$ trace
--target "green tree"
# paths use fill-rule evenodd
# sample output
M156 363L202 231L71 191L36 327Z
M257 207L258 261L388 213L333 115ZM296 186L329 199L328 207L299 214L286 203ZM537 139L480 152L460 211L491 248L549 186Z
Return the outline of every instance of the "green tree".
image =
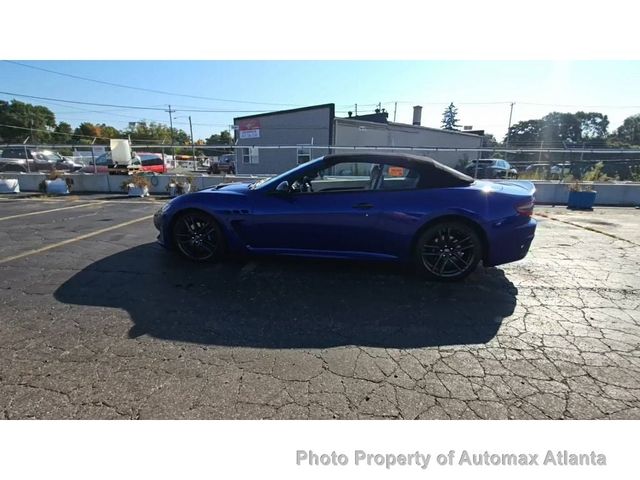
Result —
M0 135L0 141L7 143L22 142L29 136L32 143L39 142L44 143L50 141L52 132L56 125L55 116L53 112L46 107L28 104L15 100L10 101L12 102L0 101Z
M499 145L494 135L485 133L482 140L482 148L495 148ZM495 154L491 152L482 152L481 158L501 158L501 154Z
M112 126L103 123L98 125L97 126L101 137L105 137L105 139L113 139L127 137L116 128ZM108 144L108 140L104 140L107 142Z
M530 120L522 121L512 125L509 129L508 135L505 137L504 141L506 144L508 138L510 146L518 147L519 146L532 146L538 144L540 140L543 124L542 120L535 120Z
M626 118L621 126L617 128L611 139L618 144L626 144L627 146L634 145L640 145L640 113Z
M80 143L88 144L92 143L95 137L97 144L99 139L97 137L101 136L99 128L94 124L90 122L83 122L74 130L73 141Z
M608 116L598 112L588 112L579 111L575 115L580 123L582 139L602 139L606 138L609 124Z
M448 130L457 130L460 125L458 123L458 116L457 118L458 110L454 105L452 101L449 106L445 110L443 113L442 128Z
M138 121L140 122L131 122L128 127L123 133L131 138L132 141L146 141L152 143L160 143L171 144L172 136L176 145L185 145L190 144L190 137L186 132L180 129L173 128L173 136L169 126L155 122Z
M217 134L213 134L205 140L205 145L225 145L233 145L233 139L229 131L224 130ZM230 149L221 148L219 149L205 149L206 154L210 156L214 156L221 155L226 153L230 153L233 151Z
M575 114L569 113L551 112L542 118L541 139L549 146L562 147L567 141L577 143L582 142L582 126L580 121Z
M219 134L213 134L205 140L206 145L233 145L233 140L229 132L225 130L220 132Z
M71 143L73 138L73 130L70 124L65 122L60 122L55 127L53 136L52 140L56 143L66 144L67 143Z

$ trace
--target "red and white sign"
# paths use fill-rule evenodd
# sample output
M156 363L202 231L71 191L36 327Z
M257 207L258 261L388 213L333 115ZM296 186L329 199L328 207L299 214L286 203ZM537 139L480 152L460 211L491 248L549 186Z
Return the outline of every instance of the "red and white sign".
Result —
M241 120L239 123L239 139L260 138L260 123L259 119L248 119L246 120Z

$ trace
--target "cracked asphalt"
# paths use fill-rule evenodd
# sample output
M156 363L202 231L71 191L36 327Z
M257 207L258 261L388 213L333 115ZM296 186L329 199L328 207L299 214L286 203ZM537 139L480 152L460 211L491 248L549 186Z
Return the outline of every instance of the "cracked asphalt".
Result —
M498 268L480 269L461 284L429 284L398 267L374 264L292 259L234 259L218 265L191 265L157 247L150 216L161 203L151 200L108 200L87 196L53 201L34 198L0 199L0 417L7 419L140 419L400 418L409 419L640 419L640 210L599 208L592 212L570 212L562 208L537 207L539 228L530 253L525 260Z

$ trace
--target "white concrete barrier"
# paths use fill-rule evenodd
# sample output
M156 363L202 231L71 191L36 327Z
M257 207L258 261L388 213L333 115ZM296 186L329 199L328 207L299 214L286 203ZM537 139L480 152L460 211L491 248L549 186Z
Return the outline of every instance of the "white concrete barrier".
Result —
M149 175L150 189L151 194L168 194L167 186L172 178L177 177L181 179L191 175L193 181L193 190L197 191L213 187L221 183L246 182L256 181L260 176L252 177L228 175L204 175L164 174L162 175ZM592 183L593 189L598 192L595 204L603 206L635 206L640 205L640 183L612 183ZM108 193L127 194L121 188L122 182L130 182L130 176L124 175L90 174L69 174L73 181L72 193ZM536 187L536 202L542 204L548 204L563 205L567 203L569 191L569 184L564 183L541 181L533 181ZM17 178L21 192L37 192L40 182L46 178L46 173L33 173L19 174L13 173L0 173L0 178Z
M595 203L596 206L636 206L640 205L640 183L595 183L589 182L593 190L597 192ZM567 203L570 184L565 183L534 181L536 188L536 202L542 204L563 205Z
M20 193L19 181L15 178L7 178L5 179L0 179L0 194Z

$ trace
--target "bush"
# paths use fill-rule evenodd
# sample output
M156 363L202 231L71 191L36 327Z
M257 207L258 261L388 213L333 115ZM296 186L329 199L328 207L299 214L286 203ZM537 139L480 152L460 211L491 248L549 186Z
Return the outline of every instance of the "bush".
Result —
M38 190L43 193L46 193L47 189L47 181L51 181L59 179L64 179L65 183L67 184L67 188L71 191L74 182L72 178L66 176L64 172L61 172L54 169L50 171L45 179L41 181L38 185Z
M142 189L150 187L150 182L144 175L140 174L134 173L129 180L123 181L120 187L124 192L128 191L132 187L137 187Z
M599 182L608 181L614 180L614 178L608 176L602 172L604 166L604 162L599 162L586 172L585 172L582 178L583 181L595 182Z

